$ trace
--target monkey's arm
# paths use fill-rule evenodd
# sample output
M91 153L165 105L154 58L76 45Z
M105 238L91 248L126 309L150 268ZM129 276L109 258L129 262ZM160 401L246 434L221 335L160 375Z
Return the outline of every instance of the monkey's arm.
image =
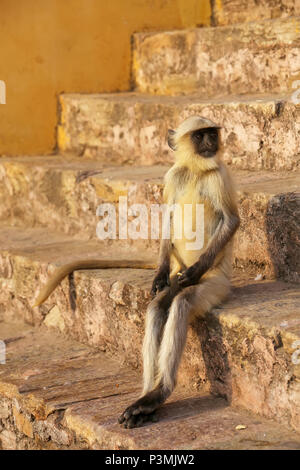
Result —
M186 287L198 283L201 277L206 272L212 267L216 257L221 250L223 249L233 236L240 224L240 220L235 202L230 190L223 181L220 175L217 174L214 179L210 183L214 188L212 201L217 211L220 215L220 221L213 235L210 240L204 253L200 256L199 260L187 269L178 280L179 285L182 287Z
M50 295L65 277L69 274L76 270L87 269L131 268L134 269L155 269L157 264L146 260L99 260L87 259L73 262L65 265L57 269L46 285L42 288L33 306L36 307L42 304Z
M158 265L159 265L158 271L153 281L151 291L151 295L154 297L158 291L159 292L165 288L165 287L170 285L169 277L170 273L170 261L171 243L169 239L161 239L159 261Z
M225 246L232 237L239 226L239 217L235 214L222 214L222 218L216 230L214 235L211 239L206 251L200 256L199 260L187 269L184 272L178 280L179 285L182 287L186 287L198 283L203 274L211 268L217 255Z

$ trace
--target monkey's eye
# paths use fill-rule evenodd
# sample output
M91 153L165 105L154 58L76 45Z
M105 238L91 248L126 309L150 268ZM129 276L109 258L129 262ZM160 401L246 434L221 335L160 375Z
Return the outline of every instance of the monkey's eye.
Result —
M201 141L203 137L203 133L201 132L195 132L193 136L196 140L197 142L201 142Z
M209 133L212 137L217 138L218 134L219 133L215 130L210 131Z

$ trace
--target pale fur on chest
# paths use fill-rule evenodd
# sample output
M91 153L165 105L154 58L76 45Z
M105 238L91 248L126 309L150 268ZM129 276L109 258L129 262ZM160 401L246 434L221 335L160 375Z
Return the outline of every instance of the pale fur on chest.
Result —
M174 230L174 216L171 221L171 240L173 248L173 260L172 265L177 264L176 261L181 265L174 270L179 270L196 262L201 254L205 249L220 220L221 214L218 209L218 206L215 200L213 175L214 171L197 174L193 174L189 168L174 165L167 174L165 180L164 203L170 206L174 204L180 207L179 211L181 223L181 238L178 238L179 233ZM179 220L175 218L175 225Z

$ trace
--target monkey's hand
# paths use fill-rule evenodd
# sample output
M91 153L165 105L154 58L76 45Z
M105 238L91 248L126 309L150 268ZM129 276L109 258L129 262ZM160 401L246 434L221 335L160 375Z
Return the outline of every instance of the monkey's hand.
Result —
M178 276L178 282L179 286L183 288L186 287L197 284L202 276L206 270L202 267L201 263L197 262L185 270L182 274L182 275Z
M153 281L151 291L151 296L154 297L157 293L161 291L166 287L170 285L169 272L169 268L165 268L159 270Z

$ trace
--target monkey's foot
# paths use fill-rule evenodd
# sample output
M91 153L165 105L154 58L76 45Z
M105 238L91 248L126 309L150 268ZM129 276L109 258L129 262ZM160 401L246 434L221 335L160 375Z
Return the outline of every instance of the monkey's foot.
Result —
M148 414L140 413L136 415L132 415L127 419L124 420L124 422L120 423L122 427L130 429L131 428L135 428L140 427L145 423L154 422L158 422L158 418L155 410L153 413ZM119 423L120 421L121 417L120 419L119 417Z
M167 397L165 392L163 391L162 387L158 387L145 395L128 407L121 415L118 420L121 425L126 428L140 427L144 423L148 421L155 422L158 420L157 416L155 412L160 405L164 402Z

